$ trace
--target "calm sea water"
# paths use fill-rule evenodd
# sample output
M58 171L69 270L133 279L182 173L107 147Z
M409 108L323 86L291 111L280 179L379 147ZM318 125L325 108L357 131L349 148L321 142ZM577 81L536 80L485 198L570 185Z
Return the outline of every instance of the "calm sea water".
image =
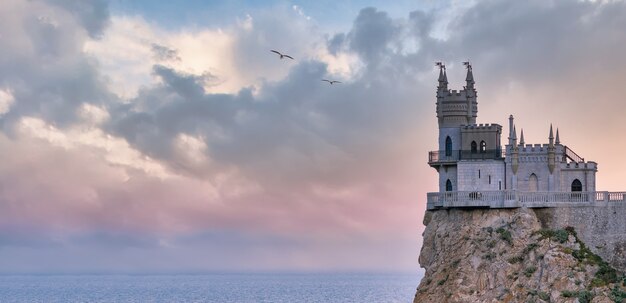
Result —
M0 276L0 302L321 302L411 302L420 278L421 274L338 274L217 274L195 275L15 275Z

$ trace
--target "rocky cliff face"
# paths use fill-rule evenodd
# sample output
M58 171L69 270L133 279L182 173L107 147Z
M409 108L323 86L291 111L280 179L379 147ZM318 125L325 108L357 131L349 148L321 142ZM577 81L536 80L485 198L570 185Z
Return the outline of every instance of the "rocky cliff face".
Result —
M449 210L427 211L424 221L425 228L423 246L419 259L420 265L427 270L417 290L414 302L612 302L626 302L626 278L590 250L579 238L574 228L554 229L543 228L534 211L530 209L470 210Z

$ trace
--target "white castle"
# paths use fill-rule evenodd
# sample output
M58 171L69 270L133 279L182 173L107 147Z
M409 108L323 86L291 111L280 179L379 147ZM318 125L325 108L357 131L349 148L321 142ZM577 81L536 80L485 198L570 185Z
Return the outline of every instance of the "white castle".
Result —
M597 162L586 161L561 142L557 128L555 138L551 125L547 144L525 144L522 130L518 141L513 115L509 116L509 131L508 142L503 150L501 146L502 126L497 124L476 124L477 112L477 93L471 65L465 62L467 68L466 85L462 91L449 90L445 65L437 63L440 68L438 84L436 109L439 128L439 149L429 153L429 165L437 170L439 177L439 192L427 194L427 210L455 207L485 207L498 208L521 207L547 207L585 205L592 203L624 200L625 193L596 192L595 184L597 168Z

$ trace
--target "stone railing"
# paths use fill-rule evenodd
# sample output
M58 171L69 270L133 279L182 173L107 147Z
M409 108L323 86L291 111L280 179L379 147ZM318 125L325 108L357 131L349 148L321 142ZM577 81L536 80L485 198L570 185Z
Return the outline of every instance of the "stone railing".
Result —
M504 158L504 152L500 149L496 149L492 150L474 150L476 151L466 150L430 151L429 154L428 163L432 165L436 165L459 161L460 160L473 160L502 159Z
M453 191L451 192L436 192L427 194L427 209L467 207L474 208L506 208L529 207L554 207L584 205L589 205L595 202L615 202L619 201L626 202L626 192L608 192L604 191L598 192L532 192L510 191Z

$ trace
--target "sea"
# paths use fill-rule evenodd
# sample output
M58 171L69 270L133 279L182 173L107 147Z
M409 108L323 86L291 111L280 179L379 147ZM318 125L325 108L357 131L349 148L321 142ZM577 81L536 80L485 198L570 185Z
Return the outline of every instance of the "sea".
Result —
M412 302L422 273L238 273L213 273L209 274L126 275L0 275L0 302L193 302L310 302L314 303L339 302Z

